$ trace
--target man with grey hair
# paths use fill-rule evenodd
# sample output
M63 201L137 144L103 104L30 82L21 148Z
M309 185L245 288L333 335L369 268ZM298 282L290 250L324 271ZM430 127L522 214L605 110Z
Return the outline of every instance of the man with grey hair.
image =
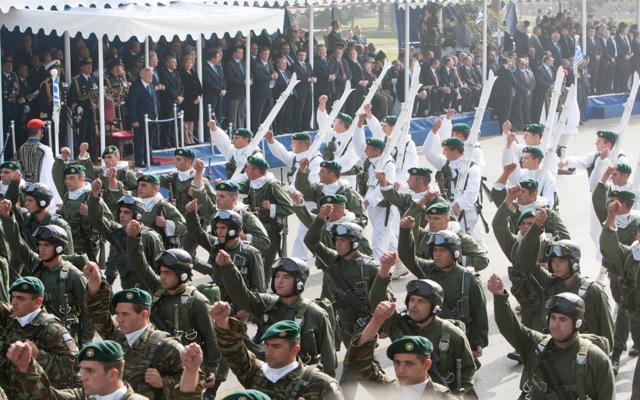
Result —
M133 84L130 90L126 105L129 112L129 116L134 132L134 156L135 166L143 168L147 167L145 162L146 158L145 127L145 114L151 120L157 119L158 115L158 103L156 93L156 87L153 83L153 69L149 67L140 69L139 75L140 79ZM149 124L149 131L151 136L148 140L152 143L155 132L155 124ZM151 165L160 165L152 159L151 159Z

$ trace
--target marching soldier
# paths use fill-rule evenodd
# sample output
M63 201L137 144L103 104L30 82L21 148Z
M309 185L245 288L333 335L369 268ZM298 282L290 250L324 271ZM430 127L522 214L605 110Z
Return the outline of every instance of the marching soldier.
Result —
M321 197L334 194L343 196L347 199L346 208L355 214L358 223L363 227L367 225L368 217L362 196L356 191L355 186L351 186L341 181L342 173L342 165L336 161L322 161L320 164L319 183L312 183L308 170L309 160L301 160L295 185L296 189L300 191L306 201L311 201L318 202Z
M227 371L221 359L215 335L211 321L202 317L211 306L210 300L191 283L193 259L186 251L179 249L164 250L157 258L159 274L156 274L148 263L141 247L140 233L142 226L137 220L131 220L126 227L127 239L127 253L139 279L149 290L154 296L150 317L155 327L169 333L184 344L196 342L202 347L205 354L205 363L203 368L206 380L205 384L206 388L212 388L214 397L218 387L226 378ZM212 297L219 299L219 292L214 285L211 289L216 292Z
M432 132L438 134L440 143L450 137L456 137L465 142L467 141L471 130L470 126L464 123L451 124L451 119L456 111L450 108L447 112L446 117L436 120L432 128ZM482 149L477 143L473 151L472 158L476 165L478 165L483 176L486 165ZM428 151L424 146L423 151L426 155Z
M344 223L333 225L331 232L335 249L325 246L320 239L333 206L325 203L320 209L305 238L305 243L322 265L323 275L322 298L329 298L333 303L336 311L341 340L346 346L353 335L362 331L369 320L371 315L368 298L371 285L379 271L380 266L374 259L362 255L359 251L360 242L363 235L363 230L359 225L352 223ZM346 364L340 380L342 388L347 391L345 398L354 398L357 388L353 374Z
M4 390L8 392L12 399L24 399L33 398L29 395L24 396L20 389L21 383L15 379L9 372L9 365L6 355L10 345L16 341L29 341L33 351L34 357L41 365L47 374L51 385L60 389L73 387L75 375L78 371L75 363L78 352L78 347L64 325L53 315L48 313L42 306L45 294L45 287L40 279L33 277L25 277L15 281L9 290L11 297L11 305L4 302L0 303L0 320L2 324L0 344L1 355L0 360L0 383Z
M64 249L70 241L65 230L55 225L48 225L41 227L34 232L34 236L38 244L38 253L33 252L29 247L20 237L20 229L11 212L12 206L11 202L7 199L0 201L0 218L5 232L8 245L16 254L19 260L29 272L24 274L40 278L47 294L44 304L47 310L60 319L75 339L79 347L93 340L94 330L85 313L83 300L87 281L83 274L70 262L63 259Z
M311 183L319 183L319 177L320 163L323 161L320 153L308 154L308 150L312 143L311 136L305 132L296 133L291 136L291 151L287 151L284 145L274 139L273 132L269 130L264 136L273 155L285 164L285 166L289 166L290 170L287 174L289 184L288 191L290 193L295 191L295 183L292 179L299 167L303 158L310 160L308 165L309 175L309 179ZM304 237L307 232L307 228L304 224L300 224L298 230L295 242L293 248L292 256L306 260L312 256L304 244ZM312 201L306 201L305 205L310 212L316 211L317 207L316 203Z
M534 178L530 178L519 180L512 188L507 189L507 184L508 178L516 168L516 163L510 163L503 166L503 172L494 184L491 193L494 203L499 205L509 197L508 204L509 209L513 205L514 211L511 218L510 229L516 235L518 231L518 226L517 222L522 214L528 211L536 211L543 207L549 216L545 222L545 232L553 237L557 237L561 239L570 239L570 234L566 225L559 214L551 208L546 198L539 195L539 182ZM518 189L511 189L514 187Z
M378 332L386 320L395 314L395 304L386 301L381 303L376 307L373 317L362 333L355 336L351 342L350 351L347 356L347 361L358 376L360 381L365 387L372 386L377 396L401 396L407 399L457 399L447 387L433 381L429 373L432 365L434 348L432 342L427 338L422 336L408 335L394 341L387 349L387 357L392 360L396 373L397 379L389 379L374 359L374 352L377 344Z
M420 335L439 345L432 354L432 378L438 383L447 387L456 393L463 390L468 397L478 398L473 387L476 370L470 346L463 330L464 326L456 321L443 319L436 315L441 308L444 300L444 292L442 288L437 282L426 279L410 281L406 287L407 293L405 298L406 314L392 313L382 324L382 329L393 341L408 335ZM381 261L381 269L373 284L369 298L370 305L373 309L379 304L385 302L386 293L391 282L391 269L395 263L396 253L385 253ZM458 371L457 364L460 360L460 366ZM459 381L462 387L457 387Z
M246 333L246 326L235 318L230 318L231 308L229 304L224 302L216 302L209 312L210 317L215 321L216 331L222 354L229 364L231 369L244 387L257 389L272 398L303 398L307 400L339 400L343 399L342 393L339 386L333 378L317 370L316 366L306 366L296 358L300 350L300 328L294 321L286 320L280 321L274 324L262 335L262 339L265 343L265 350L266 362L261 361L244 346L242 338ZM283 369L288 372L283 374Z
M113 145L107 146L103 151L101 155L104 165L98 167L94 166L91 160L91 155L87 151L90 146L86 143L80 143L79 150L78 165L84 166L85 170L86 176L93 181L97 179L109 184L102 187L102 197L112 213L116 215L117 209L117 203L121 196L123 191L132 193L137 190L137 182L135 172L129 169L129 163L121 160L121 156L117 147Z
M522 155L520 160L510 159L506 166L516 165L514 171L508 176L508 180L512 185L517 183L522 180L531 179L538 181L542 185L542 189L538 194L546 199L550 208L554 209L557 207L556 200L557 195L556 190L557 182L555 177L551 171L546 171L546 176L540 176L541 172L540 167L545 155L539 147L533 146L527 146L522 149ZM507 140L509 140L513 137L509 136ZM509 166L508 170L512 169Z
M91 261L97 261L97 249L98 235L94 230L89 220L87 203L88 199L91 195L91 187L89 183L85 182L85 169L83 166L75 165L64 167L64 163L61 159L57 159L54 165L54 175L59 175L61 169L63 168L64 183L65 191L61 213L63 218L68 222L71 229L74 248L76 253L86 254ZM106 217L113 220L114 216L101 198L105 212ZM62 148L61 155L64 159L68 160L71 154L69 148Z
M518 320L508 302L508 295L505 291L503 282L498 275L493 274L488 283L489 290L494 296L494 314L500 332L523 358L532 398L543 398L555 395L557 390L563 390L563 396L570 398L616 399L615 381L608 355L578 331L585 320L585 303L579 296L572 293L560 293L549 298L545 303L550 335L547 335L525 327Z
M104 240L110 242L110 255L105 261L107 281L111 286L119 274L121 286L124 289L139 287L140 283L132 266L128 259L126 249L126 237L125 228L131 220L141 221L144 214L144 204L141 199L126 195L121 198L116 205L116 222L104 217L104 209L101 200L102 182L99 178L91 182L92 194L88 201L88 215L91 224ZM147 260L155 260L160 253L165 250L160 235L155 231L143 226L140 233L144 251ZM157 265L154 265L153 271L157 271Z
M86 298L86 311L101 338L119 343L122 347L126 365L123 378L135 392L152 399L173 398L175 387L179 382L182 369L179 362L181 347L180 343L169 336L167 332L154 328L150 321L152 298L146 291L136 288L127 289L117 292L111 298L109 285L102 281L99 267L90 261L84 268L84 273L88 280ZM110 307L116 311L114 316L109 314Z
M346 180L352 188L357 188L357 176L358 170L357 163L359 159L356 148L352 142L352 138L347 138L345 133L348 131L354 119L348 115L343 113L339 113L334 121L328 121L329 116L326 110L326 103L329 98L325 95L321 95L318 100L318 108L316 116L319 128L326 124L331 124L331 134L326 138L323 159L329 161L334 161L344 169L342 172L342 178ZM344 144L344 149L338 155L337 153Z
M98 86L97 79L92 75L93 63L91 58L86 58L81 61L79 67L79 74L73 77L69 88L67 105L68 104L74 114L74 121L76 137L79 143L87 143L90 154L95 154L94 141L94 124L93 111L90 98L93 91L98 90Z
M444 302L439 314L442 318L461 320L466 325L466 334L470 344L476 366L481 367L477 357L482 356L483 350L488 344L488 320L486 306L486 300L479 276L472 267L464 267L458 263L461 253L461 240L457 234L448 230L441 230L431 235L427 243L432 260L426 260L416 255L414 238L411 230L415 221L413 217L404 217L400 223L399 248L399 257L408 269L419 279L432 279L442 286L444 294Z
M211 137L214 142L226 161L226 169L227 179L231 179L234 174L237 167L237 162L241 160L245 155L247 148L253 137L253 133L249 130L244 128L234 129L230 140L226 132L218 127L215 119L211 119L207 124L210 130ZM248 156L254 156L262 154L258 147ZM239 179L234 183L238 183L246 178L245 174L241 174Z
M517 256L527 276L532 276L540 285L538 289L540 306L545 302L547 297L564 292L570 292L580 296L586 305L585 314L586 323L581 326L581 331L605 337L609 342L610 349L613 342L613 321L609 304L608 297L600 285L580 275L580 249L576 243L569 240L560 240L552 243L546 250L548 270L542 267L537 261L540 250L540 237L544 231L544 222L547 217L545 210L540 208L535 214L534 223L523 238L518 249Z
M515 132L510 132L511 126L510 121L506 121L502 126L503 132L503 140L505 144L502 157L502 164L504 165L510 162L514 162L519 163L523 155L523 149L526 147L535 147L544 155L546 151L542 144L542 136L546 127L541 124L528 124L523 127L523 139L526 144L521 144L515 143L516 136ZM554 151L551 163L552 167L549 171L555 179L557 175L557 168L559 161L558 157Z
M186 227L184 217L174 205L165 200L163 196L159 192L160 184L160 180L157 175L148 173L138 177L138 195L142 200L145 206L145 212L142 218L142 224L156 231L162 238L165 249L180 248L181 244L181 238L186 232Z
M337 364L337 360L333 338L334 333L327 312L314 302L303 296L304 286L309 274L309 268L305 261L297 258L279 258L272 267L271 282L271 291L275 294L257 293L249 290L244 283L242 276L232 263L231 257L222 249L218 253L216 264L220 265L220 273L229 296L239 308L248 312L258 323L263 332L275 323L284 320L291 320L300 326L301 334L300 340L301 349L298 355L306 365L315 364L320 364L324 373L334 377Z
M464 159L465 143L457 137L448 138L441 142L444 156L439 154L437 144L432 141L437 140L438 135L434 133L428 136L423 149L427 152L427 160L437 169L436 180L443 196L449 203L454 214L460 223L462 230L471 234L475 225L478 221L479 216L478 207L478 200L481 187L481 172L479 167L472 162L469 166L463 165ZM460 195L455 194L458 177L462 168L468 168L468 174L465 182L461 184L463 189Z
M270 166L264 158L257 156L249 156L245 168L245 173L248 179L239 183L240 192L247 195L245 202L251 211L255 213L265 227L270 241L270 247L262 252L264 263L264 276L270 276L270 267L278 254L284 255L288 249L281 249L281 245L287 233L287 217L293 213L293 206L290 198L286 191L268 170Z

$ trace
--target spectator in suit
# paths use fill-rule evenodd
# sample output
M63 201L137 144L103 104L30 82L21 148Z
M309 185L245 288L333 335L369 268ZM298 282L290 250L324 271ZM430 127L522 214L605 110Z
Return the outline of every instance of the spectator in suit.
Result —
M153 84L153 72L151 68L142 68L139 73L140 79L135 82L132 86L126 104L129 111L129 118L134 131L134 158L135 166L141 168L146 168L146 149L145 136L144 115L147 114L149 119L157 119L158 103L156 93L156 88ZM157 130L155 124L150 122L149 127L150 136L149 140L152 144L154 135ZM161 164L151 159L152 166Z
M205 109L207 111L210 104L212 112L217 116L216 119L221 119L224 113L223 108L223 98L225 98L227 85L225 78L223 69L221 65L222 53L218 48L209 48L206 53L207 62L203 65L203 76L202 80L203 88L203 98ZM209 120L211 116L207 115L206 119Z
M458 104L458 100L459 92L455 86L454 81L451 75L451 68L453 64L452 58L447 56L442 59L442 64L437 70L439 81L441 85L449 90L450 94L447 101L443 103L442 108L447 109L452 108L457 110Z
M549 89L554 83L556 71L553 65L554 61L552 56L544 55L542 60L542 64L535 73L535 86L532 99L531 114L531 123L539 123L542 110L546 94Z
M452 65L449 70L450 75L453 82L453 86L458 92L460 94L458 104L461 108L461 111L464 112L471 111L472 91L468 86L461 78L458 73L459 62L457 56L451 56L452 61Z
M346 81L351 80L352 74L351 70L347 62L343 58L343 46L338 45L333 52L333 56L330 61L330 73L335 75L333 94L333 99L335 100L341 97L345 89Z
M615 47L617 48L615 80L614 83L614 92L626 92L630 89L628 87L629 69L629 61L632 55L631 48L628 36L628 28L626 24L620 22L615 39Z
M355 42L364 46L367 46L368 44L366 36L362 34L360 26L356 25L353 29L353 39Z
M17 101L18 105L18 119L16 122L16 148L18 148L27 140L26 129L26 123L33 118L35 118L35 101L37 88L29 76L29 68L24 64L20 64L17 69L18 83L18 88L19 88Z
M551 40L546 44L545 49L546 51L550 52L552 57L554 61L554 67L558 68L562 59L562 52L559 41L560 41L560 33L554 32L551 36Z
M515 50L519 57L524 57L528 51L528 47L529 37L526 31L526 27L524 21L521 21L517 23L515 34L514 32Z
M293 132L292 128L293 118L292 120L293 104L296 98L296 93L294 89L285 101L283 106L278 113L274 122L274 132L276 135ZM291 76L287 68L285 59L282 57L277 57L275 63L277 76L274 89L274 98L279 98L282 92L285 90L289 83Z
M392 115L393 113L394 97L383 90L383 87L379 87L374 94L371 102L372 108L371 113L377 117L382 118L387 115ZM367 92L370 90L373 83L377 78L381 71L381 65L377 64L374 58L366 57L363 64L364 70L364 79L368 80L367 88ZM376 73L375 68L378 68Z
M348 51L348 63L352 73L351 80L351 87L355 89L349 97L345 106L345 112L350 115L354 115L361 105L367 92L368 81L365 77L364 67L360 63L357 58L357 52L354 48Z
M244 128L246 125L245 119L246 109L246 93L245 88L247 76L245 72L244 58L244 49L240 46L236 46L232 53L232 57L225 62L224 67L224 74L227 84L227 92L226 97L228 101L228 108L227 119L228 123L233 124L233 128Z
M199 113L202 96L202 86L198 77L193 70L194 60L191 55L185 55L181 60L180 76L184 89L184 100L182 104L182 109L184 112L184 122L186 126L186 130L184 133L184 141L185 145L190 145L195 144L194 138L195 134L194 128L199 118Z
M251 87L251 101L252 107L251 124L253 132L256 133L259 127L273 107L274 102L272 90L275 86L277 77L277 73L275 72L270 60L270 49L267 47L262 47L259 52L257 59L251 63L251 75L253 78L253 83Z
M467 86L467 87L471 92L470 106L474 108L478 106L481 93L482 89L482 81L481 76L474 67L471 56L465 56L462 64L458 68L458 75Z
M250 63L252 63L258 60L259 56L259 46L257 43L253 42L252 41L250 48L250 56L251 58Z
M141 44L134 37L129 42L127 51L122 57L124 63L127 71L133 70L133 62L137 59L141 49ZM136 77L139 75L137 74L134 76ZM130 80L133 82L134 79ZM144 60L144 53L143 58Z
M426 113L427 105L427 100L430 95L424 85L423 85L415 99L414 108L411 116L420 117L424 117ZM400 103L406 102L405 87L405 75L404 71L400 71L396 85L396 94L398 99ZM411 58L408 60L409 72L409 80L411 81L413 74L413 61Z
M177 62L179 62L182 56L182 43L178 37L176 36L172 40L169 48L165 51L163 55L165 60L169 57L173 57L175 58Z
M631 34L633 35L633 39L631 42L631 49L632 55L629 61L629 73L632 77L634 72L638 72L640 75L640 37L639 32L635 31Z
M500 65L496 55L497 51L491 51L487 52L487 79L490 70L494 72L494 75L497 74Z
M494 84L490 98L490 101L498 119L500 127L505 121L509 120L513 98L515 93L516 82L511 69L511 60L507 58L503 58L501 61L501 66L498 71L496 80Z
M531 123L530 113L531 107L531 99L535 85L535 79L534 75L527 67L527 60L521 57L517 62L517 67L514 72L515 84L515 96L512 104L511 121L516 131L517 130L521 130L524 125Z
M528 48L534 47L537 64L538 65L540 64L542 59L543 53L543 46L540 39L541 33L541 27L539 26L534 27L531 35L528 40ZM531 53L529 50L529 55L530 59L529 61L530 67L532 64ZM534 71L536 69L531 69Z
M532 72L537 70L541 63L538 58L538 56L536 53L536 48L534 47L530 47L528 52L527 61L528 67Z
M293 109L293 132L299 132L309 130L311 121L311 91L312 85L316 83L317 79L311 66L306 62L307 56L307 51L303 49L299 49L296 53L296 62L290 68L290 72L296 73L297 78L300 82L295 86L296 98Z
M332 97L332 87L335 88L335 82L336 74L330 72L330 61L327 55L327 47L324 45L318 45L316 48L316 54L314 60L314 75L316 76L317 80L314 87L315 104L318 104L318 98L323 95L328 96L330 100Z
M573 58L575 54L575 42L573 37L569 34L569 30L567 26L563 26L561 32L561 37L559 42L562 54L562 58L567 59Z
M616 45L615 34L612 35L610 32L615 30L615 27L610 30L604 29L601 44L603 47L603 55L606 54L607 64L607 68L601 68L600 80L604 90L600 93L609 93L613 92L616 73L617 46Z
M326 44L329 51L332 55L338 44L346 45L345 41L341 35L341 24L339 20L335 19L331 21L331 31L328 35L326 40Z
M288 42L282 42L279 46L279 53L275 56L278 57L282 57L284 58L287 65L287 68L291 67L295 62L294 58L291 54L291 48Z
M594 27L589 27L587 31L587 48L586 55L588 55L590 59L588 70L591 77L589 87L594 95L597 90L598 84L598 73L600 66L600 60L602 56L603 50L601 46L600 47L600 42L595 36L596 31Z
M451 104L451 91L441 80L439 76L438 70L440 66L440 61L435 57L430 59L421 67L420 80L428 93L429 105L429 116L436 116L447 112L448 111L444 108ZM400 91L404 91L404 85L400 86L400 77L399 78L396 87L399 100L402 102L404 98L404 94L400 97ZM402 71L399 76L405 77Z
M22 38L22 47L15 52L13 58L13 65L15 70L17 71L19 65L24 64L29 68L33 68L32 60L34 52L31 48L32 44L32 37L28 34L24 34Z
M159 71L160 80L165 86L165 90L160 93L160 101L161 115L165 118L172 118L174 115L174 105L176 105L179 113L181 104L184 100L184 88L178 72L176 71L178 63L176 57L172 55L168 55L165 60L165 67ZM174 147L175 135L176 135L174 123L170 122L162 125L160 141L160 147L165 148Z

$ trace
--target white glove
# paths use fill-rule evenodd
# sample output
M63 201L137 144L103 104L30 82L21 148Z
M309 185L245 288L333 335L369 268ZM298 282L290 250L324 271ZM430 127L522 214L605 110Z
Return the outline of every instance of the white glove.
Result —
M24 114L28 114L30 110L30 106L29 105L25 105L23 108L23 112Z
M83 108L80 106L78 106L77 109L77 114L79 115L83 114Z

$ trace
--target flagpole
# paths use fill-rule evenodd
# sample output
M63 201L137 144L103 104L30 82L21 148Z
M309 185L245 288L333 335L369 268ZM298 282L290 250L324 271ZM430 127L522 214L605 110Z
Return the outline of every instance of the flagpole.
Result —
M54 132L53 143L49 143L50 146L54 146L54 152L57 158L59 154L59 144L58 146L60 130L59 129L60 100L59 83L58 70L54 68L50 71L52 78L52 93L53 101L52 118L54 126Z

